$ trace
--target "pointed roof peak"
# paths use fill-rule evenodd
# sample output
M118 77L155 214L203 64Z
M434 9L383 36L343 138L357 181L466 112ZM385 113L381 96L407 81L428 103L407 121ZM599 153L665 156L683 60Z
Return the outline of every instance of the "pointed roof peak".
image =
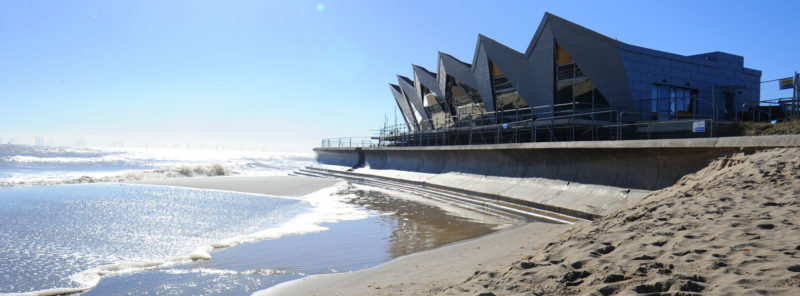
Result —
M412 68L413 67L415 71L422 71L432 76L436 76L436 74L434 72L430 71L424 67L417 65L412 64Z
M449 59L459 63L467 67L471 67L471 64L464 62L458 59L451 55L440 51L439 54L440 57L445 57Z
M413 80L405 76L401 75L397 75L398 81L401 82L405 82L413 85Z

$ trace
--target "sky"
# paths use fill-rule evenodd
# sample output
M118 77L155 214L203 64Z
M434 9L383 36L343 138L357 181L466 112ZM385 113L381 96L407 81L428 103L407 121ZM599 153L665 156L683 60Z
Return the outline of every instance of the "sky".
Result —
M684 55L721 51L744 56L745 67L762 70L762 81L787 77L800 70L800 1L299 1L72 1L0 0L0 141L32 145L39 136L45 144L105 146L110 145L242 149L288 152L309 152L325 137L369 137L385 123L403 122L387 83L396 83L396 74L410 76L413 63L435 72L438 50L471 63L479 33L524 53L546 11L623 42ZM762 84L762 97L785 96L775 84Z

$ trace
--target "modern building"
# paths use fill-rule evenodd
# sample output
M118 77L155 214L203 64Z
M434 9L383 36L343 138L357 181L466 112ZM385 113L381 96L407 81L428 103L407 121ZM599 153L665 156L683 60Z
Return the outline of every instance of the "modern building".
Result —
M617 119L632 120L668 120L698 118L732 120L747 108L759 104L761 71L743 67L743 57L722 52L713 52L687 56L658 51L624 43L600 34L546 12L526 51L519 52L479 34L472 63L465 63L445 53L438 53L438 68L436 73L413 64L413 79L398 75L398 84L389 84L409 131L428 131L456 126L512 123L585 114L614 113Z

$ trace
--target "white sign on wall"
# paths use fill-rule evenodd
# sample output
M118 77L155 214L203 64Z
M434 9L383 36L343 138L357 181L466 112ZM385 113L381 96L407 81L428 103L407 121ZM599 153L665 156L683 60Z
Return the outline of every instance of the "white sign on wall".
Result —
M697 133L698 132L705 132L705 120L701 120L697 121L694 121L692 127L692 131Z

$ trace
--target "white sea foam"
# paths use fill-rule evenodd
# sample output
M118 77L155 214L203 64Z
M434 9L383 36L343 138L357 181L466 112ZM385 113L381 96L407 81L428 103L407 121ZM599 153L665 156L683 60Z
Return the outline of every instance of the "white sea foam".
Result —
M329 229L319 224L363 219L376 214L344 202L347 196L336 194L347 186L342 182L335 186L325 188L300 198L313 206L311 211L297 216L291 220L279 226L252 233L223 239L206 246L201 246L190 255L193 259L211 259L210 252L214 249L231 247L244 243L277 238L288 235L311 233L324 231Z
M375 213L344 202L353 196L337 194L348 186L344 182L325 188L296 199L306 202L312 206L310 211L299 215L281 225L252 233L225 238L199 247L189 255L147 260L118 262L89 269L71 276L71 280L79 284L80 288L57 288L21 293L7 294L17 296L23 295L32 296L58 295L83 292L96 286L104 276L109 276L162 268L189 263L196 260L206 260L211 259L213 250L235 246L245 243L279 238L284 236L320 232L329 229L320 224L367 218L376 214ZM269 274L280 274L286 272L282 271L260 269L241 272L225 270L198 268L185 271L181 269L171 269L164 271L171 273L194 272L224 274L229 273L246 274L250 273Z
M242 274L246 275L253 274L272 275L279 274L285 274L290 273L282 270L266 269L256 269L241 271L229 270L223 269L201 268L192 268L190 269L171 269L163 270L161 271L170 274L182 274L197 273L204 274L227 275L238 275Z
M147 179L156 179L201 176L238 175L286 175L296 169L313 163L313 154L259 152L255 151L219 151L197 150L118 148L84 148L52 147L13 145L0 145L0 187L27 186L105 182L123 182Z

